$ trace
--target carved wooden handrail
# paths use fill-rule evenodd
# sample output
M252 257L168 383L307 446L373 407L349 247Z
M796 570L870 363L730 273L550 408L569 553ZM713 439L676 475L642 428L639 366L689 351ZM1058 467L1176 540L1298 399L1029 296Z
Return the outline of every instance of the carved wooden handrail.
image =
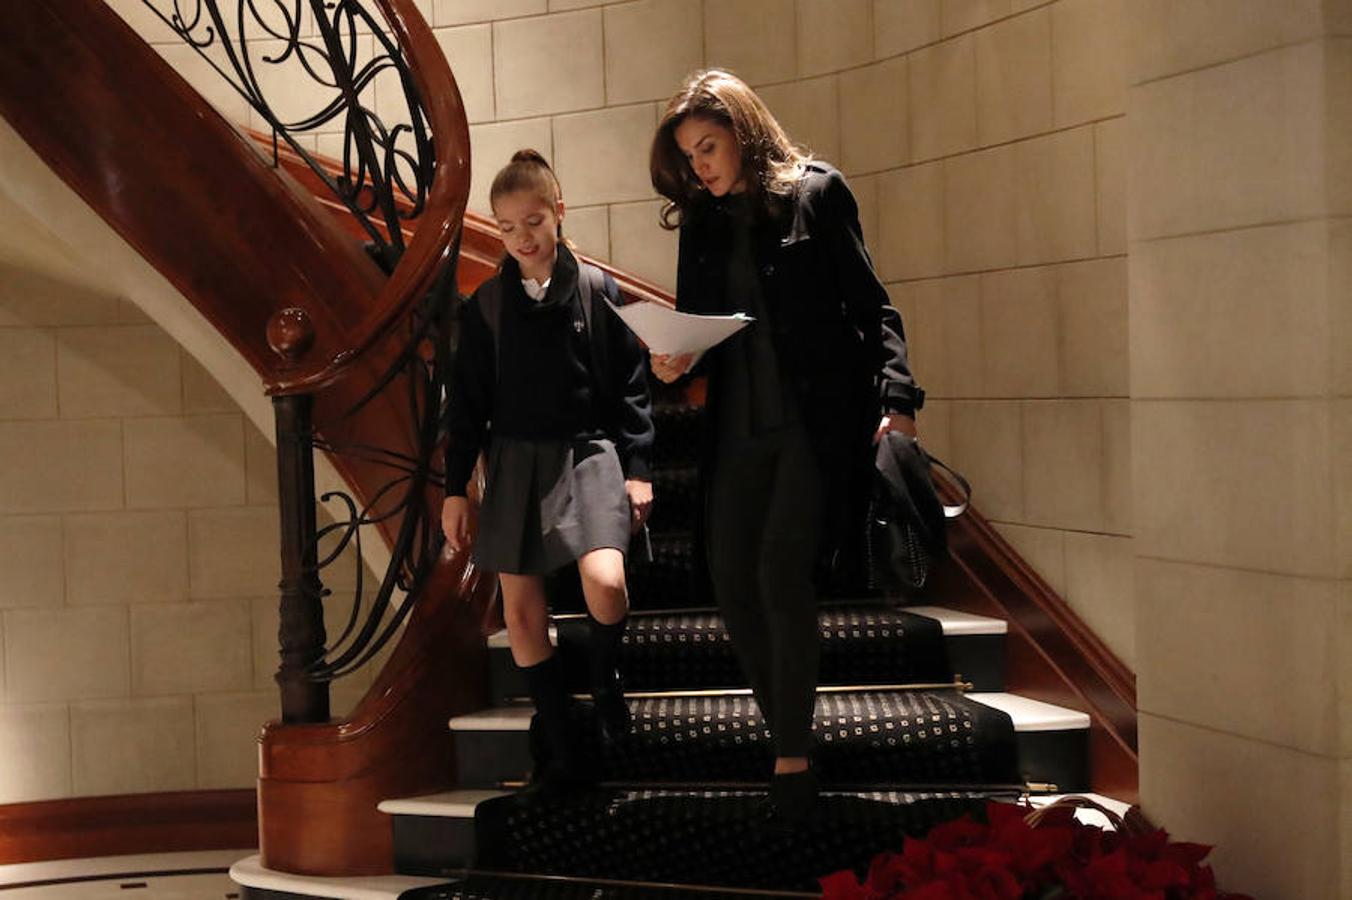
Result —
M311 392L333 383L397 324L429 289L446 260L461 221L469 190L468 131L454 78L435 39L410 0L375 0L408 57L418 62L410 68L430 126L437 170L417 231L394 274L387 278L314 198L280 170L259 164L265 158L101 0L35 0L0 20L0 112L52 168L210 320L260 375L269 393ZM298 361L278 358L267 345L266 332L271 315L289 306L305 309L313 332L312 348Z
M430 291L447 262L466 209L470 185L469 134L463 103L453 74L436 39L411 0L373 0L391 26L395 39L412 63L409 69L426 115L436 163L436 176L412 238L396 269L360 322L348 334L348 344L326 359L315 358L268 382L270 393L312 392L341 378L349 366L405 319L411 307Z
M1138 798L1139 771L1135 675L1071 608L996 531L992 524L973 508L952 523L949 542L952 559L937 567L931 588L946 606L1006 620L1009 627L1006 643L1006 677L1010 689L1033 698L1086 712L1090 717L1090 769L1094 791L1134 803ZM957 502L957 492L943 483L940 490L948 502Z

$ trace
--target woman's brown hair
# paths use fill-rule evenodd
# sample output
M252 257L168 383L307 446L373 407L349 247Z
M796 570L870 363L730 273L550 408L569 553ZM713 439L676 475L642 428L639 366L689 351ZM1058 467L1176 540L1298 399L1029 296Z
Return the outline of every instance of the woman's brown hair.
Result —
M689 117L706 118L731 129L740 149L742 170L753 207L773 211L773 200L791 195L810 156L795 146L764 103L746 83L726 70L710 69L695 73L667 104L654 137L650 154L650 175L655 190L669 201L661 211L661 224L669 230L679 226L682 214L691 207L705 190L675 140L675 130Z

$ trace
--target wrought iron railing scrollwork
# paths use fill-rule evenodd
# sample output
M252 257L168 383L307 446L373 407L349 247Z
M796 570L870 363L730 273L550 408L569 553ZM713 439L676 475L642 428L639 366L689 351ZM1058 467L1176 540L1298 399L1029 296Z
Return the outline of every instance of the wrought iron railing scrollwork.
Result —
M360 223L370 250L390 278L371 308L328 318L321 355L310 353L322 340L317 322L300 305L277 310L268 321L267 340L281 363L267 378L276 417L281 562L278 682L284 723L324 722L329 718L328 683L366 665L400 632L443 545L430 494L443 482L436 457L455 311L459 234L468 187L468 131L454 77L410 0L142 0L144 4L212 67L271 130L273 166L280 166L282 145L299 158ZM325 588L320 576L351 555L357 559L351 610L340 634L330 641L325 634L323 603L347 595ZM359 490L326 492L319 500L340 511L336 522L318 527L314 478L314 451L327 453L341 472L362 472ZM399 420L416 433L392 435L389 447L372 446L350 422L377 403L377 420L394 409L389 392L401 392ZM332 399L320 405L327 420L314 423L315 393L358 371L374 382L334 419ZM363 532L372 527L391 543L390 562L373 589L362 561ZM360 355L379 346L389 365L355 364ZM417 237L405 242L411 221L419 220ZM335 340L332 323L341 320L347 330Z
M307 666L303 675L310 681L325 682L348 675L370 662L389 643L406 620L443 546L440 524L427 500L429 489L444 489L444 472L436 463L443 438L443 400L449 388L447 380L453 364L454 330L460 298L455 287L456 251L453 247L451 261L436 289L426 296L409 319L402 351L372 388L341 417L354 417L384 392L401 392L417 430L414 455L368 444L337 442L314 435L311 446L336 457L347 457L390 469L391 477L362 505L345 491L328 491L319 498L324 504L338 503L347 514L316 530L314 537L314 571L316 575L338 562L351 547L356 569L349 617L340 635L329 640L325 655ZM367 605L367 586L361 549L363 530L397 519L398 525L388 565ZM325 587L320 596L329 597L333 592Z
M459 242L457 237L436 286L415 305L406 321L398 352L369 388L347 408L324 422L312 422L309 394L274 396L277 431L282 564L280 619L281 664L276 678L281 688L284 722L311 722L328 720L328 683L366 666L396 636L415 605L443 546L440 524L428 496L444 489L444 470L437 464L444 439L444 401L451 389L460 298L456 285ZM389 476L361 502L343 490L328 491L317 499L346 511L324 527L317 527L312 454L318 449L344 468L343 461L389 471ZM388 399L407 405L407 420L415 432L398 440L405 450L331 437L345 433L344 423L361 415L371 404ZM346 596L325 587L320 575L346 557L355 562L350 612L341 633L330 640L325 633L323 606L326 598ZM394 525L390 559L373 592L369 590L362 551L364 529L383 529ZM304 334L306 320L302 310L288 309L275 316L270 339L280 356L295 351L295 334Z
M277 144L286 143L354 214L391 268L405 247L401 223L419 217L426 203L436 163L424 107L406 58L381 17L364 8L358 0L228 0L235 15L227 16L218 0L141 0L145 5L211 65L272 130L275 165ZM312 93L293 89L298 78L319 86L315 99L301 109L285 109L269 98L268 83L282 77L290 82L289 98ZM341 173L334 176L305 143L309 135L341 135ZM377 86L397 77L401 91L382 90L377 104ZM378 117L375 108L398 96L397 107ZM315 34L307 34L307 22L313 22Z

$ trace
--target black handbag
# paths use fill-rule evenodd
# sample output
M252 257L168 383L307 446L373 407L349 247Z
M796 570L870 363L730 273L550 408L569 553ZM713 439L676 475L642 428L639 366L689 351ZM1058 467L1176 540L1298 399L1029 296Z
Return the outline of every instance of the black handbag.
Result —
M912 594L924 587L933 561L948 556L946 529L948 520L962 515L970 505L971 489L966 479L940 460L927 453L917 439L893 430L884 435L877 448L873 484L869 503L864 544L866 588L875 592ZM932 466L945 471L963 495L962 503L950 506L942 503L933 481Z

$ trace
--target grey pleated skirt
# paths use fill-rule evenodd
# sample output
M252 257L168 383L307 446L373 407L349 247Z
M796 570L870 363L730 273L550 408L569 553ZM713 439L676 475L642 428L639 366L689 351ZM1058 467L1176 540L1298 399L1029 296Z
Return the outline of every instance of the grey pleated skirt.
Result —
M621 465L613 443L609 440L543 441L494 438L488 454L486 484L473 558L477 565L492 572L516 574L546 574L597 548L613 547L627 554L630 532L630 509Z

